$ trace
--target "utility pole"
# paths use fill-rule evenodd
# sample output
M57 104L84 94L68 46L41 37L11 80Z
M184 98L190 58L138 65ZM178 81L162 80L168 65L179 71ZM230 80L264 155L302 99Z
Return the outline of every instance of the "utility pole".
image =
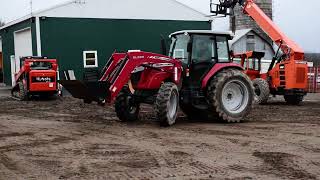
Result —
M29 4L30 2L30 13L32 17L33 11L33 0L30 0Z

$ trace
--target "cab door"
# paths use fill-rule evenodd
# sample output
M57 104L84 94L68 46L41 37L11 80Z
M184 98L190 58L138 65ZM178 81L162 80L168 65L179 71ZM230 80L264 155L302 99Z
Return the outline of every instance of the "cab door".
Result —
M190 79L189 83L194 86L199 87L201 87L201 81L213 66L217 60L216 49L216 44L215 37L214 35L210 35L204 34L206 35L193 35L192 38L192 49L190 71Z

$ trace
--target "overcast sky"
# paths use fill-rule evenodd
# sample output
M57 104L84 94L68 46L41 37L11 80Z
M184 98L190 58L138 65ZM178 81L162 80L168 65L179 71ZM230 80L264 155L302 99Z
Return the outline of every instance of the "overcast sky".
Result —
M306 5L302 4L307 1L296 0L274 0L274 13L275 21L286 34L300 45L307 51L312 52L320 52L320 11L319 9L320 5L320 0L308 0ZM0 19L8 22L23 16L31 12L30 4L30 0L0 0ZM209 15L209 0L178 0L184 3ZM55 5L63 2L67 0L33 0L33 10L35 11ZM228 20L219 19L215 21L215 29L227 30L228 26Z

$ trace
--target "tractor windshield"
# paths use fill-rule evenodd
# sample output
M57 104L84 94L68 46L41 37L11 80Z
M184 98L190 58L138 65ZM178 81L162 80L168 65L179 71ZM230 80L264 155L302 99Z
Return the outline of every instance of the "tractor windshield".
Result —
M181 60L183 64L188 64L188 56L187 47L190 40L190 38L188 35L182 34L174 37L172 37L172 41L170 49L170 53L169 56L175 59Z
M214 36L202 35L194 35L193 38L192 57L192 62L194 63L207 62L211 63L211 62L215 61L216 55L215 53L216 45L214 38Z
M34 62L30 62L30 66L32 70L48 70L52 69L52 63L48 62L40 61L36 61Z

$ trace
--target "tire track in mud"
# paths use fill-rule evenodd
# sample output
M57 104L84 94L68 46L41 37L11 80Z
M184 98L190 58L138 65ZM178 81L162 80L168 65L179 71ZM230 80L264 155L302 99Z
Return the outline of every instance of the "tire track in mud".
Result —
M310 173L306 170L299 167L299 165L295 163L294 158L300 158L296 156L291 154L279 152L259 152L257 151L253 153L253 156L263 160L263 166L259 167L257 167L257 171L260 173L274 174L281 177L291 179L303 179L316 180L317 178L316 176Z
M29 132L23 133L13 132L12 133L0 134L0 138L16 137L25 136L31 136L35 134L31 132Z
M51 145L55 144L56 143L60 144L65 143L67 143L75 139L67 137L59 136L61 137L57 137L52 140L33 140L31 143L17 144L2 146L0 146L0 153L2 152L6 152L17 151L22 149L31 148L36 148L40 146Z
M1 164L10 171L15 174L16 174L20 175L25 174L26 171L21 167L19 166L17 162L16 162L8 156L5 154L0 152L0 164Z

